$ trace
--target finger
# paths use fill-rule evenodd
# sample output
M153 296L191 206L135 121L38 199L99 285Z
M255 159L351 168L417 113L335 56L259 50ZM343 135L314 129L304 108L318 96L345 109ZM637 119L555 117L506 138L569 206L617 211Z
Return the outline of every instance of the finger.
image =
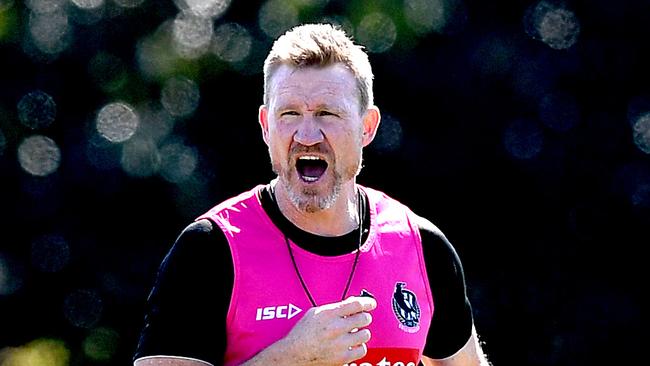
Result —
M367 351L368 353L367 347L365 343L362 343L362 344L348 348L348 349L345 354L346 356L346 363L360 359L367 355Z
M350 347L357 347L368 342L371 338L371 333L369 329L362 329L353 333L349 333L344 336L344 342Z
M341 317L348 316L363 312L371 311L375 309L377 305L377 301L373 298L367 297L350 297L341 302L336 310L336 314Z
M366 327L371 324L372 320L372 315L366 312L362 312L349 316L344 319L346 328L349 330L351 329L360 328Z

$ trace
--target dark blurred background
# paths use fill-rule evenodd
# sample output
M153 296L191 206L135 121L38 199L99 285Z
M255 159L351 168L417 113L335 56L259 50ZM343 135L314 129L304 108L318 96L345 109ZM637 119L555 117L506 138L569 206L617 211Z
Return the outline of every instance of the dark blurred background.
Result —
M257 110L262 98L261 64L275 37L300 22L328 21L339 24L368 48L375 75L375 100L384 115L377 139L367 150L359 182L389 193L438 225L452 241L463 260L478 331L486 343L484 347L494 365L644 364L641 294L650 221L650 55L649 43L650 1L313 0L0 0L0 366L129 365L143 319L144 304L159 264L180 231L196 217L220 201L273 178L257 121Z

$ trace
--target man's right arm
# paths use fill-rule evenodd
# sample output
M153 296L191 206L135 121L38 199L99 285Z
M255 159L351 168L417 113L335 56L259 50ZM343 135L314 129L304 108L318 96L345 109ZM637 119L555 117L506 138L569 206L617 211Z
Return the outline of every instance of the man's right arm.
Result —
M226 347L226 318L232 292L234 273L229 245L223 233L208 220L201 220L188 226L179 237L161 265L153 288L148 299L145 323L134 359L134 366L215 366L222 365ZM370 336L369 331L363 328L369 325L372 319L369 312L376 307L375 299L351 297L343 301L309 309L288 335L260 352L244 364L249 366L260 365L322 365L343 364L362 357L367 351L365 345Z
M243 364L243 366L256 366L267 365L284 366L302 365L309 366L342 365L366 356L367 350L366 344L371 338L370 332L366 327L371 323L372 319L370 312L376 308L377 304L373 298L365 297L351 297L343 301L309 309L302 318L292 329L288 335L274 343ZM210 364L202 361L168 356L157 356L137 359L134 366L205 366Z
M231 254L227 240L222 231L206 219L191 224L182 232L161 264L153 287L147 300L145 322L134 357L136 366L161 365L218 365L222 363L226 347L226 318L231 296L234 274Z

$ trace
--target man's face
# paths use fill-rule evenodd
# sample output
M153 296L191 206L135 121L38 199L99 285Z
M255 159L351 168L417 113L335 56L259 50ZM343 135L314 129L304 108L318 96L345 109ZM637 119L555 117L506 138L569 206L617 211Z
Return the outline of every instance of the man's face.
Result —
M372 141L378 122L378 112L374 109L362 113L355 78L344 65L336 64L324 68L308 67L298 69L282 64L271 77L268 105L260 107L260 120L265 141L268 145L273 169L278 174L279 182L286 191L293 204L303 212L315 212L329 208L336 200L344 184L352 184L361 167L362 148Z

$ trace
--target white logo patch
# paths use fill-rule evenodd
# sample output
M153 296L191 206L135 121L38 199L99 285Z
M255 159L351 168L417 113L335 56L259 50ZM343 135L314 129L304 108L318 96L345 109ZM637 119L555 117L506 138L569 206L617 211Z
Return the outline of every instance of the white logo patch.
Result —
M302 312L302 309L290 303L287 305L264 307L265 308L258 308L256 312L256 320L258 321L262 320L283 319L290 319Z

